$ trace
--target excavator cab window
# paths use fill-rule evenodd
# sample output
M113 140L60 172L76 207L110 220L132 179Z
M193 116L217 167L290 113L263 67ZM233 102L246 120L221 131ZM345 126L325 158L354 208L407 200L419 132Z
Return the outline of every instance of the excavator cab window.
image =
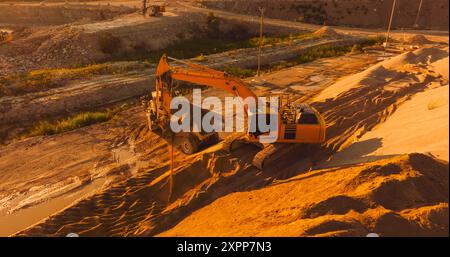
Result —
M312 125L319 124L318 118L317 117L314 113L304 112L302 113L301 113L298 119L298 124L305 124Z

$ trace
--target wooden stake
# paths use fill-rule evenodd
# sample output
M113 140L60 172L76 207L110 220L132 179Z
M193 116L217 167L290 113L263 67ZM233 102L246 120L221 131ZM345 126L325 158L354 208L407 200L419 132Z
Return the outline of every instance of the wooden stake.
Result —
M393 4L391 12L391 14L388 27L386 39L385 46L385 48L387 48L389 39L390 32L393 19L396 3L396 0L393 0Z
M259 46L258 61L257 76L260 76L261 66L261 59L263 43L263 34L264 20L264 16L265 8L263 7L259 7L260 15L260 33Z

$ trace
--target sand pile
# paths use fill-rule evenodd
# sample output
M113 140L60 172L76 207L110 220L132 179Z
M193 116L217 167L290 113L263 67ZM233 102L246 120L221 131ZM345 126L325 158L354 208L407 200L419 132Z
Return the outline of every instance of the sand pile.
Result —
M336 37L340 36L335 30L327 26L325 26L321 28L313 33L314 35L321 36Z
M444 78L448 80L449 80L449 57L446 57L431 64L433 71L439 74Z
M384 122L392 115L405 103L418 93L427 90L431 83L436 87L448 84L448 80L446 80L432 70L429 64L449 56L446 51L434 48L422 49L412 52L406 53L376 65L361 73L345 78L326 89L314 99L319 102L314 104L324 116L329 126L327 130L328 139L325 145L334 153L339 152L351 146L367 133ZM361 143L363 147L358 148L357 155L359 160L366 155L373 152L382 145L382 138L375 138ZM424 122L429 123L427 108L432 108L433 104L427 102L426 104L414 109L423 115L416 116L409 113L408 116L411 122ZM442 110L430 124L448 124L448 118ZM397 132L405 136L404 129L399 127ZM408 135L413 137L421 135L419 130L417 135L413 133ZM404 146L408 146L408 140L404 140ZM419 149L425 150L430 148L425 146ZM402 148L403 144L396 147ZM419 110L421 108L426 110Z
M449 48L448 47L443 50L447 53L447 57L441 59L433 62L431 63L431 67L433 71L441 75L444 79L449 80L449 59L448 55L449 51Z
M430 44L435 43L427 39L424 35L419 34L412 36L405 41L410 44L421 45L426 44Z
M412 52L407 52L403 54L399 55L375 65L368 69L360 73L353 75L344 78L322 91L319 95L314 98L314 101L323 101L327 99L334 98L352 89L357 88L362 86L377 87L386 85L386 79L394 78L399 73L408 73L412 76L416 76L418 66L428 65L432 63L448 57L448 50L430 47L416 50ZM442 65L438 66L444 69L446 67ZM432 66L427 68L432 69Z
M364 236L370 233L376 233L382 236L448 236L448 163L443 163L425 155L411 154L350 168L319 170L283 181L279 181L272 186L258 190L234 193L218 199L209 205L198 210L171 229L159 236Z
M419 93L411 97L411 99L398 106L394 113L387 118L384 122L365 134L346 149L333 155L331 160L323 165L334 166L338 166L359 163L405 153L430 153L437 158L448 161L449 159L449 88L448 85L427 90ZM404 133L406 128L409 133Z

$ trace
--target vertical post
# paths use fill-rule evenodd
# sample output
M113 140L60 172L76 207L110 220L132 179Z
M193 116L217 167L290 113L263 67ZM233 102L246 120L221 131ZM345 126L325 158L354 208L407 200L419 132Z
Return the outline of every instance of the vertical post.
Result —
M392 23L395 9L396 4L396 0L393 0L393 4L390 17L387 33L385 45L386 48L388 45L388 44L390 33Z
M169 193L167 202L170 203L172 196L173 192L174 180L174 145L175 141L174 136L175 138L174 133L171 133L171 137L170 148L170 167L169 186Z
M169 204L172 197L174 184L174 150L175 136L173 132L171 130L170 133L170 138L171 136L170 143L170 166L169 189L168 202ZM170 99L172 99L174 93L173 90L173 80L170 81L172 82L170 85ZM169 121L171 121L172 115L170 111L169 112ZM168 129L167 127L168 130L170 130L170 124Z
M260 15L260 31L259 46L258 61L257 76L260 76L261 66L261 59L263 43L263 32L264 20L264 16L265 8L263 7L259 7Z
M416 16L415 22L413 26L416 28L419 26L418 23L418 22L420 15L421 10L423 2L423 0L420 0L420 2L417 15Z

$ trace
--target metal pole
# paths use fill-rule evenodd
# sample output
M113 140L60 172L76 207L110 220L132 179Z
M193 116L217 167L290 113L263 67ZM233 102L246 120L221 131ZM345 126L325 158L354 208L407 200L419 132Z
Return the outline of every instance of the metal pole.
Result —
M418 12L416 17L415 22L413 26L417 28L419 25L418 26L418 21L420 16L421 8L422 8L423 0L421 0L419 5Z
M396 1L397 0L393 0L393 5L392 7L390 19L388 27L386 39L385 46L386 48L388 45L389 37L392 23L395 9Z
M257 75L260 76L261 66L261 59L263 43L263 32L264 20L264 16L265 8L263 7L259 7L260 15L260 34L259 45L258 62Z

